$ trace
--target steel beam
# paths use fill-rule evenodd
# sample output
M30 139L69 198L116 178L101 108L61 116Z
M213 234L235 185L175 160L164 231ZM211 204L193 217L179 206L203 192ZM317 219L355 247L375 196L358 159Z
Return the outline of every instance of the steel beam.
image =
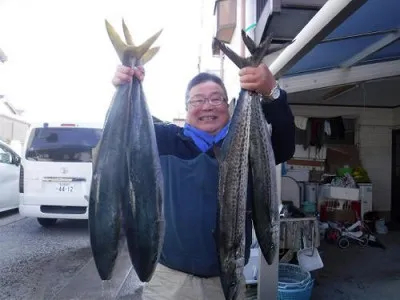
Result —
M281 86L286 92L291 93L317 89L337 86L341 85L361 82L391 77L400 76L400 59L392 61L383 62L347 68L333 69L333 70L318 72L314 72L310 74L279 78L279 82Z
M395 32L386 35L375 43L373 43L364 49L347 60L341 64L340 63L340 67L344 68L348 68L353 66L364 59L371 55L388 46L399 39L400 37L400 29Z

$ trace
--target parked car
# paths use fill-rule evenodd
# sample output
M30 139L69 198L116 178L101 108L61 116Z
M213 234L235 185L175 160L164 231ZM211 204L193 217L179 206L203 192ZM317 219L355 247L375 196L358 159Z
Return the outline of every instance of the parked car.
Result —
M92 177L92 150L99 142L102 132L102 126L98 125L78 124L52 124L45 123L32 125L28 131L21 157L22 165L21 169L20 198L19 212L22 216L35 217L42 226L46 227L55 224L58 219L88 219L88 202Z
M4 142L0 141L0 212L18 208L19 202L19 188L20 164L21 160L19 155L7 144Z

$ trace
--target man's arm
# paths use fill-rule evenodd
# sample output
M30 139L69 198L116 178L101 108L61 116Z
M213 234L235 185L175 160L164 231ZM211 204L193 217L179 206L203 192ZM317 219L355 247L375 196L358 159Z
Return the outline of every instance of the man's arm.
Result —
M262 101L262 108L267 121L272 125L272 142L276 163L279 164L288 160L294 155L295 149L295 128L294 117L287 101L287 95L285 91L281 89L280 97L272 102Z

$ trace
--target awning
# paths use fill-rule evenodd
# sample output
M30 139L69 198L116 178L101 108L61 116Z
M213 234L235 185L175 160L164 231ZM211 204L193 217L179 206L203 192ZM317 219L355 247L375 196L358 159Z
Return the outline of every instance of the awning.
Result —
M360 88L359 83L365 83L363 88L375 91L379 90L379 85L386 88L390 86L393 95L400 93L400 0L329 0L300 32L293 43L279 53L270 65L271 70L280 80L282 87L290 94L313 90L315 94L308 94L308 99L292 98L297 103L321 103L322 98L327 99ZM400 105L400 97L396 101L388 98L387 103L370 102L367 106L382 107L396 107ZM344 103L334 102L338 105L351 103Z
M347 68L364 65L397 60L400 59L400 0L369 0L350 16L345 20L325 38L317 43L310 51L284 73L284 77L319 71L324 71L339 68ZM398 70L400 74L400 68Z

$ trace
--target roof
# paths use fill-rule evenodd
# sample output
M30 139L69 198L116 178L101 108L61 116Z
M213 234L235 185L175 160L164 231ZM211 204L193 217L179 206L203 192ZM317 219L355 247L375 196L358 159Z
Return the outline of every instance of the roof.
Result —
M389 61L400 59L400 0L369 0L356 11L323 40L319 43L293 66L285 73L283 77L337 68L363 65L373 63Z

